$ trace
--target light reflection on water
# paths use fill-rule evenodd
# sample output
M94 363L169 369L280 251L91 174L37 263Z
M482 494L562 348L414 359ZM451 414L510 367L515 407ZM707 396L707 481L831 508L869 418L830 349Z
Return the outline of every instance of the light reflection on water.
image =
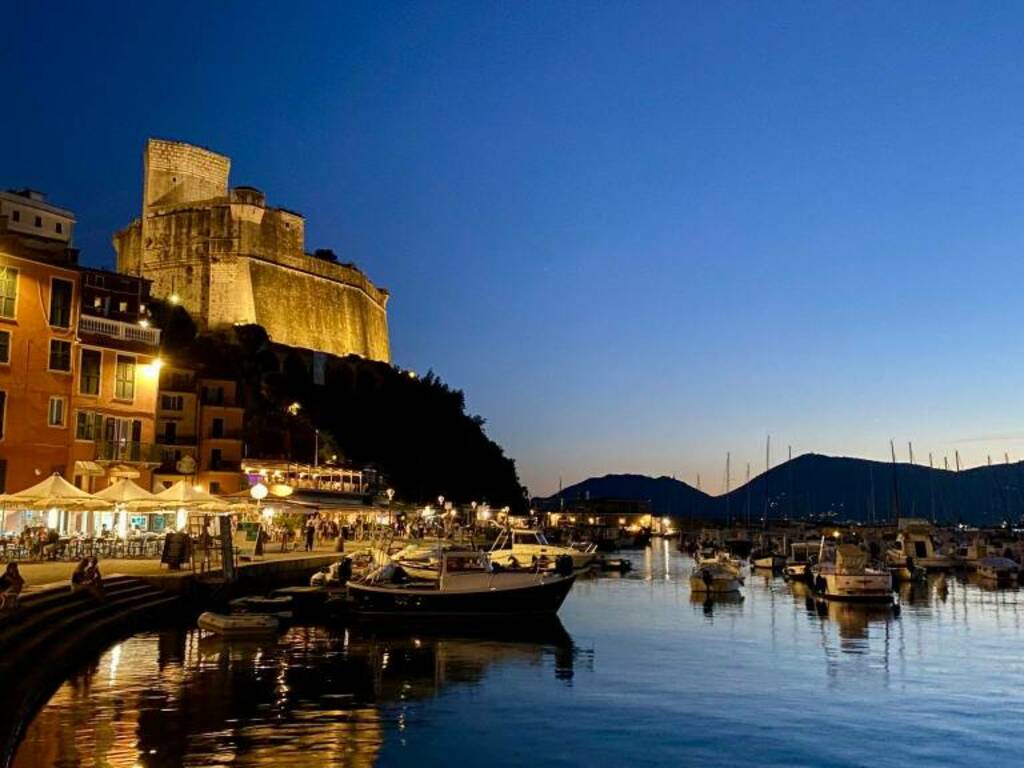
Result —
M660 765L695 763L710 765L976 765L980 760L1017 762L1016 731L1024 710L1021 591L984 589L953 576L902 589L902 613L835 604L819 612L799 587L761 574L749 576L741 599L707 602L691 597L688 585L689 560L658 539L652 548L632 554L634 573L579 580L554 624L490 628L473 624L440 630L370 627L295 627L274 643L226 644L183 631L139 635L116 645L62 687L31 724L15 766L60 766L439 766L467 760L489 766Z

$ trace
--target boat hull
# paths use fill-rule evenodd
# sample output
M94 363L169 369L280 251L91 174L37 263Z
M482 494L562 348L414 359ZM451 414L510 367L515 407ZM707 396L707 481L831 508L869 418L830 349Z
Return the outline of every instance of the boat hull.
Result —
M275 617L264 614L224 615L210 612L204 612L198 617L197 626L201 629L228 638L260 637L275 634L279 627L279 622Z
M401 614L424 616L457 615L505 615L552 614L557 612L571 589L575 580L575 575L550 578L532 584L505 588L497 587L486 590L459 590L448 591L401 586L378 586L349 583L350 609L359 613Z

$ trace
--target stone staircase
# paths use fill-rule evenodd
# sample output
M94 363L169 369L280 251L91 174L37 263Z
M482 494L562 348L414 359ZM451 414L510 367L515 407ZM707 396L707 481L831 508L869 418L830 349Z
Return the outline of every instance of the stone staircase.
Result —
M114 576L104 579L105 599L97 600L87 592L71 593L67 586L24 595L17 609L0 617L0 766L9 766L26 723L69 674L111 642L132 632L159 617L176 616L181 608L181 600L135 577Z

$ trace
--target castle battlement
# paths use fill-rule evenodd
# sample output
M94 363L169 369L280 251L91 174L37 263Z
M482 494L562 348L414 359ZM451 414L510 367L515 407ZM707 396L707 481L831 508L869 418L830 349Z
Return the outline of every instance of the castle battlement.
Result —
M230 159L206 149L179 142L150 139L144 153L143 214L113 237L120 271L145 276L153 282L152 295L177 301L187 308L202 329L245 323L260 323L275 342L340 355L355 354L375 360L390 360L386 308L389 293L375 285L355 266L330 261L305 253L304 217L290 210L267 206L264 192L249 186L229 187Z

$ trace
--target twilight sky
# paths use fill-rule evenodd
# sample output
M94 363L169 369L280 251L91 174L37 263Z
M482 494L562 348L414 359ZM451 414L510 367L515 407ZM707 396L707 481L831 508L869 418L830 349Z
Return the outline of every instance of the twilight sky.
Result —
M307 248L331 247L393 292L390 317L394 361L422 372L432 368L458 388L507 450L534 494L614 470L673 475L717 493L723 485L726 450L733 453L733 484L763 467L765 434L771 433L775 459L792 449L885 458L894 437L903 458L912 439L918 460L960 453L967 464L1024 457L1024 242L1024 5L969 3L546 2L302 3L37 3L15 0L1 24L0 187L37 187L78 214L77 242L87 263L112 265L111 234L140 210L142 146L149 135L203 144L233 158L232 183L261 187L271 202L307 216Z

